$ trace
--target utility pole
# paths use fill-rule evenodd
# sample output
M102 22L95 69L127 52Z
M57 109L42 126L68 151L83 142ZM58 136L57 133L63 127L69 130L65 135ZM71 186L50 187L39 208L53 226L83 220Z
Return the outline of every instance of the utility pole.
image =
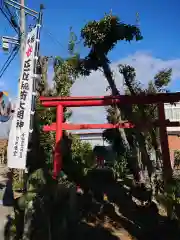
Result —
M26 25L25 16L25 12L24 5L25 7L25 2L24 0L20 0L20 37L19 35L20 41L20 46L21 62L21 67L23 63L24 53L25 47L26 31L25 33L26 29L25 23Z
M19 34L20 48L20 58L21 70L23 67L23 63L25 47L26 35L25 30L26 32L25 19L25 12L24 8L25 4L25 0L21 0L19 1L20 5L20 30ZM23 170L19 176L21 181L22 178L23 180L24 189L26 189L26 171ZM18 84L19 86L20 89L20 80Z
M36 18L37 22L36 21L37 31L35 38L36 44L35 50L36 48L34 62L34 66L33 73L34 71L33 84L33 93L31 111L30 128L29 143L30 141L32 136L31 132L33 131L33 125L34 117L33 117L35 105L35 104L36 82L38 73L37 68L38 59L39 55L39 50L40 32L42 21L42 6L40 6L40 10L41 11L37 12L25 6L25 0L21 0L17 1L13 0L3 0L6 7L16 8L19 12L20 18L20 22L16 28L17 28L19 35L18 33L18 38L14 38L6 36L7 37L3 37L4 42L13 45L19 45L20 51L21 69L23 69L24 54L26 46L26 14ZM20 178L24 180L24 191L26 188L26 171L22 170L20 176ZM20 87L19 90L20 92Z
M20 12L20 26L17 26L17 30L20 30L18 38L7 36L3 36L2 38L2 42L3 48L6 52L9 48L9 44L12 45L16 45L16 46L20 45L21 57L21 66L23 61L25 45L26 33L26 22L25 20L27 15L31 16L37 19L38 19L38 12L25 6L25 0L21 0L17 1L13 0L3 0L3 4L7 7L10 8L14 8ZM9 19L10 21L12 20L10 19Z

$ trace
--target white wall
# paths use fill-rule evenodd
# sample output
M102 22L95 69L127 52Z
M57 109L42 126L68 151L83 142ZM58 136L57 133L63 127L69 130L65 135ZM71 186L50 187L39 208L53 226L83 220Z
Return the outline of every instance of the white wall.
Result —
M166 119L169 119L171 121L179 121L180 123L180 102L176 103L176 105L168 104L163 105L165 106L165 111ZM168 126L167 131L175 132L179 131L180 133L180 127L169 127Z

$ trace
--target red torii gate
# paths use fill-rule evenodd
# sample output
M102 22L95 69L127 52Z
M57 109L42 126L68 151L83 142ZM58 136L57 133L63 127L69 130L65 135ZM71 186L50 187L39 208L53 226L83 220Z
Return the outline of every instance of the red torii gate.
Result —
M171 127L180 126L180 122L171 122L165 119L164 103L174 103L180 101L180 92L176 93L165 93L144 95L132 96L127 95L115 96L105 96L99 97L95 96L81 97L45 97L41 96L40 99L44 107L56 107L56 123L43 127L44 131L56 131L56 142L54 160L53 177L56 178L61 170L62 166L62 159L59 144L62 138L63 134L63 130L88 129L100 129L123 128L131 128L136 127L132 123L125 121L121 123L113 125L114 124L74 124L64 123L64 108L69 107L74 107L97 106L105 106L117 104L125 105L140 104L157 104L158 107L159 119L153 123L156 126L160 128L160 132L161 146L164 169L169 169L170 172L172 172L169 149L168 144L168 138L167 134L166 127ZM144 125L140 123L144 127L151 127L152 123ZM168 173L163 172L167 175Z

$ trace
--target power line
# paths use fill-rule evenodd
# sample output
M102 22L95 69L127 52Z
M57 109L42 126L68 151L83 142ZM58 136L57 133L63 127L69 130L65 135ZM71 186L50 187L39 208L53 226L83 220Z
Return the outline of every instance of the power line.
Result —
M0 78L1 78L6 70L9 66L11 62L12 62L16 55L19 49L14 50L16 49L14 49L11 53L10 55L2 67L0 71Z
M62 47L63 48L64 48L63 44L56 38L54 36L52 33L53 32L50 32L46 27L45 28L43 24L43 28L44 30L47 34L54 42L55 43Z
M15 46L17 47L14 47L14 48L10 54L8 58L2 67L0 71L0 79L2 77L7 69L10 65L12 61L13 61L19 50L19 47Z
M7 15L4 11L2 7L0 7L0 9L1 13L2 13L9 23L18 34L19 34L19 32L16 27L15 28L13 21L12 23L12 19L9 19Z
M8 58L3 65L0 71L0 74L2 72L11 58L13 53L13 50L12 50Z
M9 23L19 36L19 38L20 38L22 34L21 35L20 29L17 23L16 22L14 15L13 15L7 5L4 6L6 7L4 10L3 4L1 1L0 11ZM15 46L11 52L8 58L5 62L4 64L0 70L0 78L2 77L9 66L14 59L18 52L19 48L18 46Z
M10 17L14 16L11 12L8 6L5 4L5 8L7 13Z

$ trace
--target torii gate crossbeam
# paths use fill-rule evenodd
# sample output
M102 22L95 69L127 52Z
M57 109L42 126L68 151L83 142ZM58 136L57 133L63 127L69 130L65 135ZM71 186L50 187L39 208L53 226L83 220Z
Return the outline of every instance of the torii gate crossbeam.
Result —
M44 126L44 131L56 131L56 142L54 160L54 170L53 175L55 179L57 177L62 167L62 159L59 144L62 138L63 130L68 129L74 130L77 129L103 128L105 129L114 127L115 128L131 128L135 126L131 123L127 122L123 125L125 123L121 123L114 126L107 124L94 124L94 126L91 124L78 124L80 125L64 123L64 107L74 107L97 106L105 106L117 104L118 105L123 105L130 104L128 105L137 104L157 104L158 107L159 117L156 122L156 126L160 127L161 146L163 162L164 170L168 170L168 172L164 172L164 175L171 175L172 173L168 143L168 140L166 128L168 126L179 126L179 123L175 122L170 122L165 119L164 103L172 103L180 101L180 92L177 93L165 93L146 95L131 96L127 95L115 96L104 96L100 97L96 96L82 97L40 97L41 102L44 107L56 107L56 122L49 126ZM142 125L147 123L140 124Z

